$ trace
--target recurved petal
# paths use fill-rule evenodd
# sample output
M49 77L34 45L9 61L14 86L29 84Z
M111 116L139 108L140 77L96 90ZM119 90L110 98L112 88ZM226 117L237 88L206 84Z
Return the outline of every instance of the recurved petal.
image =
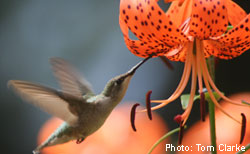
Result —
M150 30L145 26L151 23L146 22L142 19L141 14L146 13L146 12L145 8L142 8L142 3L138 4L137 0L121 0L120 3L120 24L121 28L126 27L131 30L136 37L140 40L146 41L148 42L153 41L158 39L155 37L155 33L153 36Z
M192 46L193 46L193 42L189 42L183 45L181 45L175 48L170 50L167 54L163 55L165 56L169 59L173 61L178 61L185 62L186 60L187 52L190 52L191 49L191 51L194 49L189 47ZM205 58L207 58L212 54L207 53L207 51L204 51Z
M177 1L172 2L169 8L166 13L166 15L170 20L174 21L176 26L179 28L185 20L191 16L192 8L192 0L185 0L181 6L178 4L181 2Z
M180 46L171 50L171 51L164 55L165 56L169 59L173 61L178 61L185 62L187 50L188 49L187 47L187 43L186 45Z
M156 41L163 43L171 47L183 42L188 41L188 39L175 25L174 21L171 21L165 14L158 5L156 0L121 0L120 7L120 20L124 21L125 25L138 37L138 39L145 42Z
M227 0L226 5L228 15L228 19L231 25L235 26L236 25L243 19L247 16L247 14L241 7L231 0Z
M139 40L132 40L125 36L124 35L124 39L127 46L130 51L137 56L145 58L149 56L156 57L161 56L168 52L171 48L162 44L153 43L149 43L143 42Z
M120 19L120 26L123 33L124 38L125 42L126 45L131 52L137 56L145 58L149 56L155 57L157 56L161 56L168 52L171 48L167 45L161 42L156 41L158 40L152 41L132 40L129 37L129 30L127 26L125 25L124 21Z
M204 53L208 53L208 55L212 55L217 57L221 59L231 59L235 57L236 57L234 53L232 53L231 49L228 47L216 41L212 40L204 40L203 43L204 49Z
M210 45L215 47L213 55L224 59L230 59L236 57L240 55L244 52L250 48L250 14L248 15L247 15L245 19L244 19L236 26L234 28L230 30L224 35L218 38L216 38L210 41L208 41ZM210 47L209 47L207 48L212 48Z
M206 39L210 37L223 35L222 34L227 30L228 20L226 4L226 0L193 0L192 15L191 14L190 29L190 34L201 39Z

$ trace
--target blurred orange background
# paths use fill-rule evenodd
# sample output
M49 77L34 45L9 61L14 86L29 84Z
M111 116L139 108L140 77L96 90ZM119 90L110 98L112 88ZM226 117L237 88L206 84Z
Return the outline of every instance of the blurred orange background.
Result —
M237 123L218 110L216 110L216 116L215 114L216 122L216 123L217 146L222 144L219 150L219 147L217 147L218 151L217 153L220 154L235 154L236 152L235 148L231 151L227 151L225 150L225 146L229 146L231 148L237 144L237 146L244 146L250 143L250 118L249 120L250 114L250 109L249 107L245 107L237 106L227 103L223 100L221 104L223 108L223 109L241 121L241 113L244 113L247 119L246 130L245 138L243 143L240 145L239 143L240 141L241 125ZM209 128L210 130L208 115L205 122L203 122L199 121L186 132L184 132L183 145L186 146L190 147L190 151L188 152L180 152L177 154L183 154L181 153L190 154L209 154L210 152L206 150L201 152L201 147L199 152L198 150L198 145L195 144L201 144L200 147L204 145L206 149L210 144L210 133ZM230 99L239 101L243 100L249 102L250 102L250 92L245 92L247 93L242 93L236 94L231 96ZM250 153L248 150L245 154ZM191 150L191 145L193 150L192 152Z

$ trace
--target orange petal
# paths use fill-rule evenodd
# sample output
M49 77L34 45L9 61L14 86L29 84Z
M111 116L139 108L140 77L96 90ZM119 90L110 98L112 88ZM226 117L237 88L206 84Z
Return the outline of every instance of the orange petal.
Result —
M203 41L204 50L203 50L205 58L207 58L211 55L214 55L215 57L215 52L219 52L216 47L215 48L213 43L215 43L210 40L203 40L202 43Z
M216 41L210 41L210 44L216 48L214 51L213 55L223 59L230 59L236 57L240 55L244 52L250 48L250 14L236 26L232 29L230 30L224 35L216 39L213 39Z
M226 0L193 0L192 16L190 23L190 34L199 38L204 39L208 38L212 36L218 36L222 34L227 30L228 20L226 4Z
M126 42L127 46L134 48L135 46L141 54L142 51L145 55L147 49L147 52L156 52L157 55L162 52L166 53L172 47L184 42L188 41L188 38L175 26L173 21L170 21L158 5L155 0L136 0L138 1L130 0L121 0L120 7L120 25L124 35ZM129 29L138 37L139 41L133 41L129 39L128 35L128 31L125 27ZM143 43L143 47L139 44Z
M178 61L185 62L186 58L187 48L188 50L187 46L188 48L188 43L184 44L186 45L180 46L177 48L173 49L169 52L166 54L165 55L167 58L173 61Z
M132 40L129 37L128 30L129 30L127 26L125 25L124 21L120 20L120 26L124 36L125 43L129 50L135 55L140 57L145 58L149 56L155 57L157 56L161 56L168 52L171 48L170 48L167 46L162 45L162 44L150 41Z
M204 47L204 52L217 57L221 59L231 59L235 57L233 53L231 52L230 48L216 41L210 40L205 40L203 41Z
M185 0L183 4L180 7L179 5L179 1L176 1L172 2L167 12L166 13L167 17L171 20L174 21L176 26L179 27L180 27L185 20L189 17L191 16L192 6L192 0Z
M155 36L155 34L152 34L150 30L149 31L146 25L151 24L148 22L144 23L146 22L142 19L141 15L145 13L146 13L146 8L142 8L142 3L138 4L139 3L138 1L130 0L121 0L120 5L120 25L122 20L124 25L124 26L130 29L138 39L142 41L146 41L150 42L151 41L158 40Z
M227 0L226 6L228 15L228 19L231 24L231 25L235 26L236 25L243 19L247 16L247 14L241 7L231 0Z
M175 0L164 0L165 3L170 3L168 2L177 1Z

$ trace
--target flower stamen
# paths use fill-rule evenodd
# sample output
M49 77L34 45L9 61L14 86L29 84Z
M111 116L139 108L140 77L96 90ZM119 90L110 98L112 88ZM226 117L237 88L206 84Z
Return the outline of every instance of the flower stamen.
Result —
M183 120L182 121L182 116L178 114L178 116L177 114L174 118L174 122L175 121L179 124L181 124Z
M240 143L241 145L243 141L245 136L246 128L246 115L245 117L244 113L241 113L242 118L242 122L241 125L242 123L241 130L241 135L240 139Z
M216 93L218 93L220 97L229 103L240 106L247 106L243 104L242 104L239 102L232 100L228 98L217 88L209 75L207 75L208 77L209 84L210 84L213 89L214 89ZM207 70L204 70L206 74L208 73Z
M200 64L199 57L199 53L200 47L198 46L196 46L198 52L196 58L197 71L198 77L199 92L200 94L200 108L201 118L204 123L205 120L205 96L203 91L203 87L202 74L202 70Z
M152 110L155 110L160 108L164 106L178 98L181 94L185 88L187 84L190 74L191 70L191 62L192 54L188 54L191 52L187 52L187 56L186 63L185 63L183 75L182 74L181 80L175 91L168 99L164 100L152 100L151 103L160 103L162 104L152 107ZM189 46L189 50L188 51L193 49L191 42L188 46Z
M178 140L178 145L181 145L182 143L182 141L184 133L184 125L183 127L182 123L180 123L180 128Z
M150 120L152 120L152 115L151 108L150 104L151 106L151 98L150 98L152 91L151 90L147 92L146 97L146 103L147 113Z
M135 118L136 110L137 106L141 105L137 103L133 105L131 111L131 116L130 117L132 129L136 132L135 122Z
M207 67L205 67L203 68L204 74L202 75L205 75L207 77L208 81L211 86L220 97L229 103L240 106L246 106L246 105L236 101L232 100L228 98L217 88L212 79L210 75L209 74ZM204 53L203 54L202 44L200 48L201 48L200 52L201 51L203 55ZM205 60L203 57L201 60L205 61Z
M204 123L205 120L205 111L206 113L205 108L205 96L204 92L201 92L200 95L200 108L201 118Z
M182 115L178 115L180 114L176 115L174 118L174 122L175 120L179 125L180 130L179 131L178 144L179 146L182 142L184 130L183 120Z
M199 57L201 64L203 72L202 72L205 85L209 94L209 95L213 102L218 108L219 109L226 115L235 121L240 124L242 122L240 122L235 118L229 114L224 110L222 108L214 96L211 88L208 81L208 77L210 77L211 78L209 74L208 73L207 65L205 61L205 57L203 51L203 50L199 50L198 49L197 56L199 56ZM198 44L197 46L201 47L201 49L202 49L202 46L201 42L197 40L197 44Z
M184 126L189 116L190 115L194 100L195 93L196 89L197 77L197 71L195 57L194 55L191 60L192 62L192 77L191 82L192 80L191 87L189 102L187 108L183 114L182 113L183 123L182 123Z

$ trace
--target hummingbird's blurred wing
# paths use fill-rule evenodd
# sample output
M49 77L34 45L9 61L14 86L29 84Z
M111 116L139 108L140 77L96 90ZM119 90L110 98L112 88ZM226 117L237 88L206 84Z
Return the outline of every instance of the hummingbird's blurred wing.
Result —
M73 95L73 96L82 97L82 95L86 94L87 93L93 93L91 86L91 85L86 79L82 78L79 74L69 63L64 60L60 58L51 58L50 61L54 74L58 80L63 92Z
M8 82L8 86L13 88L16 93L20 95L22 99L28 102L53 115L60 118L65 121L70 125L73 126L77 125L78 120L78 116L72 112L75 109L71 109L70 106L60 95L62 95L61 93L53 89L47 87L32 83L24 81L15 80L11 80Z

